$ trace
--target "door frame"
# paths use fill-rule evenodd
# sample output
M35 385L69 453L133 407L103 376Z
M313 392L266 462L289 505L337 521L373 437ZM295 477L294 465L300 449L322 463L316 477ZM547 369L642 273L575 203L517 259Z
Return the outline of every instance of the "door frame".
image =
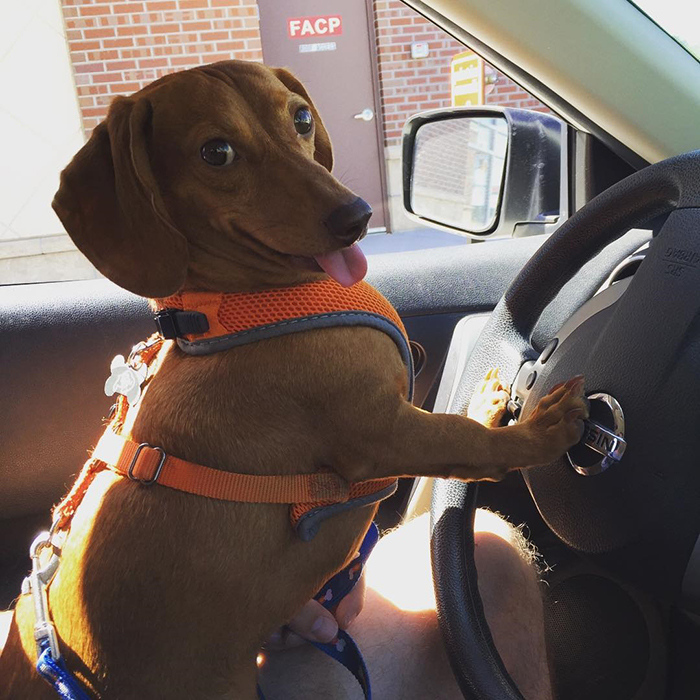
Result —
M378 49L375 22L374 4L373 0L365 0L369 42L370 42L370 57L371 75L375 106L375 131L378 152L380 159L380 187L385 210L385 227L370 228L369 231L375 233L385 232L391 228L391 214L389 204L385 150L385 127L383 104L381 99L379 67L378 62Z

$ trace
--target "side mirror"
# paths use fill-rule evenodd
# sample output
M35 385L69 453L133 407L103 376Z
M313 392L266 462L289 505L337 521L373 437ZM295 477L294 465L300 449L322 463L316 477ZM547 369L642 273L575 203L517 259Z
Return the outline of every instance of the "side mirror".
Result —
M568 180L566 156L567 128L565 123L553 116L527 110L495 107L468 107L433 110L415 115L407 121L403 131L403 173L404 207L409 217L417 222L477 239L496 237L520 237L552 232L568 217Z

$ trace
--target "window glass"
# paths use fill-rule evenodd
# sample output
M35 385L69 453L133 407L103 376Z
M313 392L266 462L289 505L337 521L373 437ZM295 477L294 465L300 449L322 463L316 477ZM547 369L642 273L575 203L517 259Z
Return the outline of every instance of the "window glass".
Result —
M0 196L0 284L94 278L100 276L73 245L50 206L62 170L106 114L110 101L117 95L130 94L165 74L207 63L234 58L289 66L300 74L328 125L336 150L335 175L372 203L375 213L371 224L373 233L362 243L370 253L391 248L467 244L469 240L432 229L420 229L404 215L402 206L401 135L404 121L415 112L457 104L505 105L538 110L547 109L525 91L398 0L327 0L324 17L308 10L309 0L208 0L95 3L88 0L36 0L32 3L8 2L3 5L0 38L0 149L3 154ZM386 238L385 231L403 234ZM368 150L359 148L361 139Z
M700 3L687 0L634 0L633 4L644 12L693 55L696 59L700 60Z

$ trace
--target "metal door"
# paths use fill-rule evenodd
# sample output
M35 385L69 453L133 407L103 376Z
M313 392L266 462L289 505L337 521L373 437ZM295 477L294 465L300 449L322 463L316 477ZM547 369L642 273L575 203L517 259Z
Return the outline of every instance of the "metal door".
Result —
M372 229L386 226L383 172L384 164L379 107L375 100L376 95L373 66L374 36L370 35L366 0L258 0L263 57L266 65L287 67L303 82L318 109L331 137L335 158L334 173L339 180L366 200L375 211L369 225Z

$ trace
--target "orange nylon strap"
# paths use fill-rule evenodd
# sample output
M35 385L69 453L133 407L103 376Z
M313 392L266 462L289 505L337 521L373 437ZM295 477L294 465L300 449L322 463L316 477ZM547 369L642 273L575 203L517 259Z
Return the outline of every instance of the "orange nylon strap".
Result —
M140 445L107 429L93 452L93 459L104 463L117 473L145 483L155 483L193 494L221 500L254 503L274 503L287 504L325 501L344 502L350 497L351 485L338 475L331 472L304 474L264 476L225 472L196 464L165 454L163 450L149 445Z
M97 475L103 468L92 456L84 465L69 492L53 510L54 529L61 530L67 527L81 502L87 490ZM163 340L155 333L142 343L135 347L139 359L152 370L154 361L163 344ZM128 403L123 395L117 397L106 432L110 432L122 425L128 410Z
M59 530L67 526L94 478L105 466L122 475L146 484L155 483L197 495L230 501L291 504L290 515L293 525L309 510L380 492L396 482L391 478L349 483L333 472L293 475L258 476L225 472L195 464L166 454L160 447L139 444L118 435L128 410L128 402L120 395L112 419L91 458L87 461L70 492L54 510L54 521ZM344 311L361 311L381 316L392 322L407 339L405 329L397 312L381 294L364 281L345 289L331 278L289 288L270 289L259 292L226 294L201 292L188 292L165 299L153 300L157 308L171 308L198 311L206 315L210 326L208 333L187 337L191 340L215 337L300 317ZM149 367L149 377L155 373L158 353L162 346L162 339L155 335L132 350L132 355Z
M86 462L68 494L64 498L55 508L53 512L54 525L52 527L59 531L67 527L72 519L86 492L96 476L102 469L101 465L91 459Z
M199 291L185 292L168 297L154 300L156 309L174 308L180 310L196 311L205 314L211 327L206 333L184 336L190 341L236 333L305 316L348 311L364 311L385 317L397 326L406 337L406 332L398 313L385 297L365 281L361 281L346 289L330 278L291 287L273 288L257 292L221 293Z

